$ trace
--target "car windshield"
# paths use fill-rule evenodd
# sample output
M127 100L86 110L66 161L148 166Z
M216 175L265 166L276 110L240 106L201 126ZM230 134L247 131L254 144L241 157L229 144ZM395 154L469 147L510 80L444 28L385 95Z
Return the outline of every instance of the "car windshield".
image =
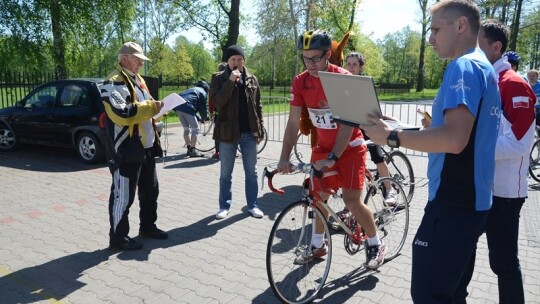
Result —
M57 92L57 86L47 86L33 93L26 101L23 106L26 108L54 108Z

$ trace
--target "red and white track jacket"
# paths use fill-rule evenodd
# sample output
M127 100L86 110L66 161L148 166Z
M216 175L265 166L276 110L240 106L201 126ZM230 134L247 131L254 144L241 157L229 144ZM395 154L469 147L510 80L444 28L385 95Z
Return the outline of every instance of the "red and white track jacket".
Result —
M529 164L529 155L534 140L535 122L534 106L536 98L532 89L522 77L511 69L506 57L502 57L493 65L499 76L498 82L501 96L502 111L500 117L499 133L497 141L495 157L495 172L493 190L494 196L506 198L527 198L527 175Z

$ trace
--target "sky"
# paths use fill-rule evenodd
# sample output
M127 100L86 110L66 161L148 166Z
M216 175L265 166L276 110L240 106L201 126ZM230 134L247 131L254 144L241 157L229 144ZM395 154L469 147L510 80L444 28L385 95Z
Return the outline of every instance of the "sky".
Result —
M420 9L418 4L418 0L362 0L356 15L356 20L360 25L361 32L375 40L383 38L386 34L397 32L409 25L413 31L421 32L421 27L419 23L420 17ZM178 34L186 36L191 41L197 43L203 39L198 29L193 28L190 30ZM249 41L257 42L257 35L255 29L246 30L241 28L240 34L246 36ZM254 7L253 0L241 0L241 11L251 14L250 10ZM205 47L211 50L211 45L205 42ZM174 42L174 38L168 40Z

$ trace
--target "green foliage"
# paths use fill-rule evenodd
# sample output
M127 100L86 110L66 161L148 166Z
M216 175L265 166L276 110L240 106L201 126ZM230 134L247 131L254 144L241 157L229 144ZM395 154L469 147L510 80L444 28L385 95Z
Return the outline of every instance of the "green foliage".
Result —
M161 43L158 38L151 41L152 52L151 50L148 54L149 58L152 59L152 64L149 71L150 75L161 75L164 82L185 82L193 78L193 68L190 63L191 59L188 55L185 44L181 43L181 40L177 40L174 49Z
M374 42L366 36L361 34L353 38L355 42L355 47L357 51L363 54L366 59L365 74L369 75L375 79L380 79L383 73L386 63L382 55L382 49Z
M229 32L231 4L238 0L180 0L170 1L156 0L134 1L106 0L84 1L67 0L63 1L43 0L3 0L0 12L0 55L3 59L2 67L14 71L54 70L58 66L65 66L70 77L103 77L116 65L118 48L126 41L135 41L142 45L153 60L145 65L144 72L154 76L162 75L164 80L192 82L201 78L208 79L221 58L222 48L234 33ZM256 28L258 41L249 41L240 33L237 43L246 50L246 65L263 82L274 86L290 84L293 74L304 69L296 54L296 35L308 28L319 28L328 30L337 41L350 29L356 33L344 53L354 50L364 53L367 59L366 72L378 82L400 82L405 81L414 85L417 80L421 36L409 28L388 35L377 42L361 34L357 20L351 19L361 0L254 0L252 12L256 13L251 21L240 12L241 29L247 26ZM540 66L540 5L534 1L524 1L520 17L515 10L517 0L493 1L476 1L482 7L482 16L495 18L503 21L510 26L520 20L520 28L513 30L517 36L517 50L523 58L521 72ZM439 85L447 62L439 60L431 47L425 49L424 69L425 87L434 89ZM214 48L209 54L200 43L194 44L181 37L182 43L166 44L177 32L193 27L198 28L206 41L214 43ZM431 5L436 0L428 0Z
M202 79L210 83L210 78L212 73L216 70L216 64L212 58L211 54L207 51L206 51L202 42L196 44L189 42L186 38L185 43L187 55L191 60L191 64L193 71L192 83Z

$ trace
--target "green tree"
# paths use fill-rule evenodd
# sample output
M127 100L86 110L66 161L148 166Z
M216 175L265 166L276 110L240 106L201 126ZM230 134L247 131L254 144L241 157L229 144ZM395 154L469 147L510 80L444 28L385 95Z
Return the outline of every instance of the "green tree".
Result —
M200 80L204 80L210 83L210 78L212 73L216 70L216 64L211 55L204 47L202 42L197 43L193 43L184 38L181 43L185 45L187 55L191 60L191 64L193 71L193 77L191 80L194 82Z
M184 14L186 25L190 25L195 27L204 31L203 35L211 40L215 45L219 45L223 54L229 46L237 44L239 36L240 22L240 0L218 0L200 1L176 0L175 3L179 4Z
M51 66L56 68L58 76L62 78L66 77L68 67L93 66L99 66L99 63L88 65L87 59L92 56L82 56L81 53L88 53L99 59L104 59L101 52L105 51L112 36L119 35L118 31L132 25L131 21L134 11L134 4L116 0L107 1L103 0L96 0L92 2L92 10L88 9L88 2L69 0L64 1L42 0L21 1L13 0L3 0L3 4L6 9L2 9L0 15L1 31L12 39L5 40L7 44L17 47L18 51L12 54L19 58L14 60L15 64L22 59L31 64L24 64L24 69L41 70ZM76 61L82 58L82 62Z

